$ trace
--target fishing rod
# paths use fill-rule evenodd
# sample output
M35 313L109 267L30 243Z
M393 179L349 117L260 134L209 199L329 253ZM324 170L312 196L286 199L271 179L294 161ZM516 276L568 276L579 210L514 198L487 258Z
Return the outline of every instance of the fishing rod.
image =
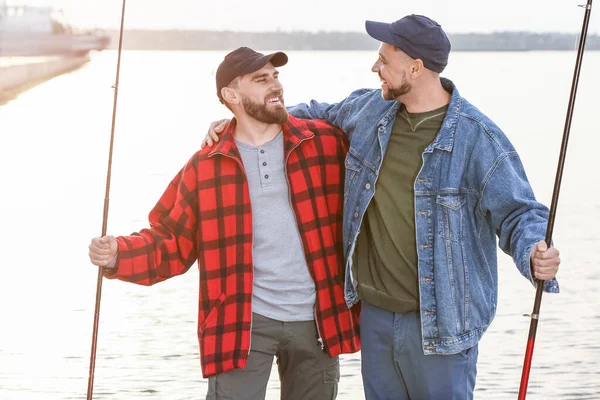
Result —
M585 8L585 12L581 32L579 39L578 50L568 106L557 170L546 232L545 241L549 246L551 242L560 190L570 131L579 78L587 34L592 5L592 0L587 0L587 4L580 6ZM537 287L533 310L531 316L530 327L524 360L518 400L525 400L529 378L532 358L535 342L541 303L544 286L544 281L537 280Z
M115 82L113 86L114 92L113 108L111 130L109 152L104 203L102 228L102 232L101 236L105 236L107 232L107 225L112 163L113 149L115 128L117 107L119 86L120 70L122 48L126 0L123 0L121 15L116 73ZM98 271L96 295L92 341L87 394L87 400L92 400L97 345L100 305L101 300L103 277L103 268L99 266Z

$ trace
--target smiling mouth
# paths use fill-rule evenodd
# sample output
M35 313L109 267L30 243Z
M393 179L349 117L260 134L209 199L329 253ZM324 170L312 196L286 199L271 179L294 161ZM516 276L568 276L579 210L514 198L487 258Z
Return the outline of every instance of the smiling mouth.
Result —
M267 104L282 104L282 100L280 96L275 96L277 97L273 97L269 98L266 100Z

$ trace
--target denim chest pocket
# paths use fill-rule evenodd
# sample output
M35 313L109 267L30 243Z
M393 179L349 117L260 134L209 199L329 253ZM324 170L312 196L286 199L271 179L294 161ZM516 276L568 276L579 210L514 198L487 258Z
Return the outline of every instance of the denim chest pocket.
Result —
M445 194L436 196L436 202L438 206L438 229L439 233L442 237L450 240L457 241L461 239L463 235L463 227L465 207L463 207L466 201L465 195L461 194Z
M353 150L351 148L346 157L345 163L346 175L346 184L348 188L353 184L363 167L363 163L358 157L353 154Z

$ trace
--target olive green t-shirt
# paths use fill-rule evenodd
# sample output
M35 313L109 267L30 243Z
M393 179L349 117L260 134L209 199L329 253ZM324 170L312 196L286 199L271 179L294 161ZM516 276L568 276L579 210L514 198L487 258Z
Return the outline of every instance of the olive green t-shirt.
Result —
M401 105L395 121L376 185L376 191L363 220L356 248L356 267L359 297L366 302L395 313L405 313L419 310L419 296L415 226L414 195L414 182L421 168L423 151L434 139L441 128L448 105L428 112L411 114Z

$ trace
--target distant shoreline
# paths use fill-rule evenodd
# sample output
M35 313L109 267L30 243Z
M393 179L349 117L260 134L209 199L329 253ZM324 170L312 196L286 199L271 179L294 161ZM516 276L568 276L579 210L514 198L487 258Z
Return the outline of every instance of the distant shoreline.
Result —
M364 32L252 32L173 30L125 30L123 48L130 50L175 50L179 51L192 50L230 50L243 45L264 50L325 50L329 51L344 50L376 50L379 44ZM576 50L579 34L517 32L507 31L505 32L454 34L449 34L453 51L541 51ZM600 50L600 35L588 35L586 42L586 50ZM119 32L115 30L104 30L111 38L110 49L117 49Z

